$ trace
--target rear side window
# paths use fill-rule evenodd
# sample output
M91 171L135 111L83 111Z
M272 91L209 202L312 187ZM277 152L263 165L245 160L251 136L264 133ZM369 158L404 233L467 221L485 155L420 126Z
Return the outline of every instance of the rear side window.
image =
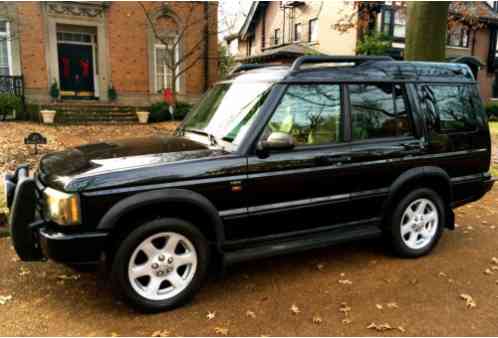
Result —
M425 111L430 124L437 130L441 132L450 132L471 131L476 129L477 123L477 117L482 106L478 95L473 85L436 85L423 85L419 87L419 91L421 98L422 106Z
M404 85L399 84L352 84L348 85L351 105L352 131L352 137L353 141L382 138L406 136L412 135L407 102Z

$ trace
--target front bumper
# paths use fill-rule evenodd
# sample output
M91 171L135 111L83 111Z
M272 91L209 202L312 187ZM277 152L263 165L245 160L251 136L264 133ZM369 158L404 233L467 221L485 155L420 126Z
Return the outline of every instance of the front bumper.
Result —
M10 209L9 223L13 245L19 257L24 261L38 261L49 258L59 262L70 263L89 263L98 262L103 251L109 233L95 232L75 232L71 232L53 223L41 219L37 205L40 194L33 178L29 176L29 170L25 165L17 169L14 175L6 176L5 186L8 187L7 194L7 204Z

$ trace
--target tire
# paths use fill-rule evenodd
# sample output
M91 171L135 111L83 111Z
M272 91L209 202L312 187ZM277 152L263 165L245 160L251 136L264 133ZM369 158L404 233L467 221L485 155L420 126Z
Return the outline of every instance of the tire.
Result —
M425 188L419 188L407 194L398 204L394 209L391 216L387 233L389 241L395 254L401 257L412 258L420 257L429 254L437 244L442 234L446 220L446 214L443 200L440 195L431 189Z
M171 218L164 218L147 222L132 231L120 244L113 258L111 274L111 281L116 291L131 305L143 312L156 312L170 310L186 303L193 297L200 287L206 275L209 262L209 246L203 234L192 224L184 220Z

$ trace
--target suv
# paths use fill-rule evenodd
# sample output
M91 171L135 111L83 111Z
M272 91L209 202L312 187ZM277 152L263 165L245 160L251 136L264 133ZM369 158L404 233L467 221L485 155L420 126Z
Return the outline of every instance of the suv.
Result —
M10 222L13 244L20 258L27 261L48 258L71 265L106 261L116 290L131 304L145 311L160 311L178 306L192 297L206 276L209 262L221 262L223 266L241 261L325 246L352 239L385 236L395 253L403 257L417 257L427 254L435 247L445 228L454 229L454 207L480 199L493 186L493 179L489 173L491 150L489 129L477 85L469 68L462 64L393 61L385 57L327 57L307 56L297 59L291 66L243 65L209 91L178 128L175 135L119 140L82 146L44 156L32 178L26 166L18 167L15 174L6 176L7 203L11 208Z

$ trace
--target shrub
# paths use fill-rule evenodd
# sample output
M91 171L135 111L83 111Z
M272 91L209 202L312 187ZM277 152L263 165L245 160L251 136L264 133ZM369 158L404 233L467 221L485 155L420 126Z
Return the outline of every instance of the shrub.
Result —
M2 93L1 95L0 93L0 120L5 120L8 114L12 113L14 111L18 112L21 110L22 102L20 97L10 94L6 93Z
M58 99L60 94L60 90L59 90L57 82L56 83L55 79L51 86L49 94L54 100Z
M386 55L390 48L391 48L392 42L391 38L387 35L379 32L364 35L362 39L359 41L358 46L356 50L357 53L363 55Z
M159 102L151 105L149 109L150 113L149 120L150 122L154 122L171 121L171 116L169 110L169 105L164 102ZM192 105L184 102L177 102L176 108L174 114L175 120L182 120L188 113L192 109Z
M491 102L486 104L485 109L488 117L490 121L494 121L498 120L498 102Z
M112 84L111 84L109 88L108 89L108 96L110 101L115 101L117 98L117 92L115 88L114 88Z

